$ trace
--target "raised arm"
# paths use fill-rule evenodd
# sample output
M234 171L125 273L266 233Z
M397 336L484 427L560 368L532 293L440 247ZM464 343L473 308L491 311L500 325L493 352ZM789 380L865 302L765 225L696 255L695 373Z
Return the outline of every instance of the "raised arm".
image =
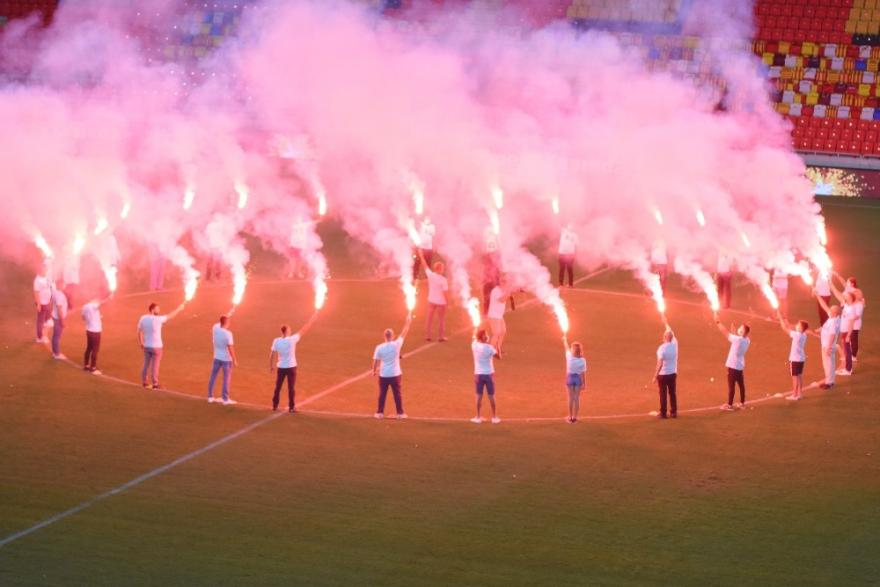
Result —
M314 324L318 316L318 311L316 310L309 319L297 333L300 338L302 338Z
M840 284L842 288L846 286L846 281L837 271L832 271L830 275L831 279L828 281L833 288L835 279L839 280Z
M186 303L185 302L180 304L177 308L170 313L166 315L167 320L171 320L172 319L181 313L185 307Z
M814 296L817 300L818 303L823 310L826 314L830 314L830 309L828 305L822 297L814 289Z
M725 327L723 325L720 320L716 318L715 323L715 324L721 333L726 337L730 335L730 331Z
M427 272L432 271L424 256L423 250L420 245L416 245L416 249L418 253L420 260L426 271Z
M783 331L787 334L792 330L790 324L787 320L781 313L778 309L777 311L777 316L781 327Z
M412 313L409 313L403 328L402 329L399 338L404 339L408 334L410 327L412 323L413 317Z
M832 280L830 284L830 288L835 298L842 304L846 303L843 295L841 291L837 289Z

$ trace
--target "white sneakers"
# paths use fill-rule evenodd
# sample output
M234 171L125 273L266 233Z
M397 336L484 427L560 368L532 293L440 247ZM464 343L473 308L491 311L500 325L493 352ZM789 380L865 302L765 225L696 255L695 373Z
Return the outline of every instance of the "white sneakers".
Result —
M377 419L384 419L384 415L385 414L378 412L374 414L374 418Z
M841 369L836 370L836 375L841 376L850 376L852 375L852 371L847 370L844 368L839 368Z
M501 419L497 417L493 417L491 420L491 423L494 424L499 424L501 421Z
M722 404L719 408L723 411L733 411L734 408L731 405L727 404Z
M479 417L475 417L470 420L473 423L477 424L481 424L483 420Z
M66 360L67 358L66 356L60 353L58 354L54 354L53 357L54 359L59 360Z
M791 401L798 401L802 398L801 397L797 397L793 395L789 395L784 399Z
M236 400L228 399L224 400L223 399L223 404L226 405L234 405L238 403Z
M91 374L98 376L102 375L102 373L101 371L97 369L93 369L92 371L91 369Z
M400 413L402 414L397 414L397 419L407 419L408 417L409 416L405 413Z
M212 396L210 397L208 397L208 403L214 403L216 401L214 397Z

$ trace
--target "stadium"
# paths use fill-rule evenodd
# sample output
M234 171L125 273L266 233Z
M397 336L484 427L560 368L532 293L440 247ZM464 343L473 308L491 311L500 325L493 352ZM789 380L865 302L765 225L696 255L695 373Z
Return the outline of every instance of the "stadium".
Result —
M706 585L871 585L880 581L877 558L880 484L875 318L866 301L876 290L880 240L880 4L872 0L290 0L216 1L0 0L0 96L2 189L0 452L0 582L4 585Z

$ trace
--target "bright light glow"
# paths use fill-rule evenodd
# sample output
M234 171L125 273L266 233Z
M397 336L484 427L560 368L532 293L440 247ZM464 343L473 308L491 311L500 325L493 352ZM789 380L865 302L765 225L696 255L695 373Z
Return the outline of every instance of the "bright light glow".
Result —
M504 193L500 186L494 185L490 189L495 207L499 210L503 208L504 202Z
M116 292L118 283L117 280L117 267L113 266L106 266L102 267L105 277L109 291L112 293Z
M243 266L233 266L231 269L233 280L233 297L232 302L234 306L238 306L241 302L247 286L247 277Z
M490 210L489 213L490 221L492 228L495 235L499 235L501 227L500 224L500 218L497 210Z
M187 210L191 209L195 196L195 191L192 187L188 185L185 189L184 193L183 204L183 209ZM242 208L241 200L239 200L239 207ZM241 198L241 194L239 194L240 199ZM246 200L246 194L245 197Z
M410 282L405 282L402 286L403 294L404 292L406 306L408 311L411 312L413 311L416 305L416 289L414 285Z
M791 265L786 269L787 273L794 275L798 275L804 282L807 286L813 286L813 280L809 266L805 261L801 261Z
M553 212L555 215L559 215L560 210L559 205L559 200L558 195L551 200L551 205Z
M326 194L323 188L324 187L320 187L317 193L318 205L318 214L321 218L327 213L327 205Z
M710 274L701 271L692 276L705 294L710 304L710 306L713 312L718 312L720 308L720 302L716 285Z
M741 240L747 248L751 248L751 242L747 235L742 231L740 231Z
M472 297L466 302L466 309L473 326L475 328L479 327L482 321L480 311L480 302L476 298Z
M194 298L198 285L199 272L191 268L189 268L185 273L184 285L185 301L189 302Z
M97 219L95 228L93 234L96 236L98 236L104 232L108 228L109 224L107 217L101 216Z
M123 205L122 209L120 213L120 216L123 220L127 218L131 210L131 202L129 201L125 201Z
M48 243L43 236L43 235L38 232L34 237L34 243L37 248L41 251L46 259L50 259L53 258L54 254L51 248Z
M85 246L86 242L86 238L82 233L78 233L75 237L73 245L73 254L78 257L82 252Z
M761 285L761 290L763 294L767 299L773 309L779 309L779 302L777 297L773 291L769 283L765 283Z
M662 226L664 223L664 219L662 214L659 208L655 207L654 207L652 211L655 219L658 224Z
M412 193L414 211L416 215L421 216L424 212L424 202L425 198L424 191L424 183L414 175L412 175L409 182L409 186Z
M663 296L663 292L659 277L655 274L650 274L646 276L646 284L656 305L658 312L665 318L666 304Z
M325 304L328 291L328 288L324 279L323 276L319 276L314 279L313 284L315 295L314 305L316 310L320 310Z
M561 300L557 300L551 303L551 306L556 317L560 328L563 333L568 333L570 325L568 315L563 303Z
M827 279L831 274L833 266L830 258L824 248L818 248L809 256L812 263L817 269L821 275Z
M247 186L242 182L236 182L235 186L235 190L238 195L238 201L237 205L238 209L244 209L246 206L248 201L249 193Z
M816 220L816 229L817 233L820 243L823 247L827 246L828 239L827 238L827 233L824 218L818 217Z
M698 208L696 211L696 218L698 223L701 227L705 227L706 225L706 220L704 215L702 211Z

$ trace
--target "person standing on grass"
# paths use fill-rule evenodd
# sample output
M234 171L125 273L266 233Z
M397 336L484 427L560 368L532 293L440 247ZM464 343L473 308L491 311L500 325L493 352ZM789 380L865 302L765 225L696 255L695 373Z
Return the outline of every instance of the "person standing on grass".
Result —
M716 318L715 323L717 327L730 343L730 350L725 364L727 368L728 399L727 403L721 405L721 410L732 411L734 407L735 388L739 385L740 401L736 407L742 409L746 407L744 374L745 360L745 355L750 345L749 335L750 331L750 326L744 323L737 328L736 333L730 331L721 324L720 320Z
M281 326L281 337L274 339L270 349L269 362L269 372L276 370L276 381L273 393L272 410L277 411L280 399L280 393L283 383L287 382L288 402L288 413L296 413L295 396L295 386L297 370L296 345L313 325L317 317L316 311L302 328L296 334L290 335L290 327L286 324Z
M723 309L729 309L731 304L732 292L732 260L727 254L722 252L718 257L717 264L716 279L717 291L720 302Z
M476 416L470 421L478 424L482 423L481 410L484 391L488 396L492 413L491 422L496 425L502 421L497 416L495 397L494 369L493 358L502 356L495 346L489 343L489 337L485 330L474 330L472 342L472 350L474 361L476 404Z
M387 394L389 387L392 391L398 420L408 418L403 407L401 386L402 382L402 372L400 364L400 355L402 346L412 323L412 314L409 314L399 337L395 339L393 330L389 328L384 331L384 342L376 346L373 356L372 371L373 377L378 375L379 393L377 410L374 417L378 419L384 418L384 411Z
M830 284L830 275L817 270L814 277L814 291L816 295L824 301L825 305L817 302L820 329L824 325L829 316L824 308L831 304L832 294Z
M98 354L100 349L102 329L102 317L100 309L101 305L109 301L110 297L102 301L93 300L84 304L81 310L81 316L85 322L86 338L86 346L83 363L83 370L90 372L96 375L102 374L97 367Z
M435 263L432 271L427 259L424 255L424 250L419 248L419 255L424 266L428 282L428 309L426 321L426 340L431 341L433 319L436 312L438 320L438 339L441 343L446 341L445 330L445 320L447 305L448 280L444 275L445 268L442 262Z
M232 367L238 364L234 349L234 342L233 335L229 329L229 316L222 315L212 329L213 361L207 389L208 403L214 403L213 390L218 373L222 370L223 377L222 382L222 400L225 405L233 405L238 403L230 398L229 391Z
M667 419L667 395L669 403L669 416L677 419L677 378L678 344L673 331L667 327L663 335L663 342L656 351L657 361L653 382L658 385L660 401L660 410L657 418Z
M583 354L583 349L580 342L575 342L569 347L566 335L563 335L563 343L565 348L566 368L566 386L568 394L568 405L569 415L566 422L572 423L576 423L578 418L580 394L585 389L585 375L587 368L587 364Z
M148 312L140 318L138 325L138 340L144 354L144 360L141 375L142 386L146 388L161 389L159 381L159 369L163 351L162 328L165 323L178 315L185 308L185 302L168 315L160 315L160 305L154 302L149 305Z
M558 262L559 266L558 277L558 282L560 287L564 286L565 277L567 273L569 288L573 287L573 276L576 251L579 240L577 235L573 229L571 223L562 228L558 250Z
M802 399L803 387L803 372L806 358L805 347L809 326L807 322L803 320L799 320L793 329L782 313L778 311L777 315L781 329L791 338L791 345L789 357L790 367L790 374L792 378L792 393L785 398L788 400L792 400L796 401Z
M819 387L826 390L833 388L835 383L837 354L837 346L839 339L841 327L841 309L837 304L829 307L820 294L816 293L817 300L823 310L829 317L822 326L820 332L820 340L821 344L823 369L825 377L823 382Z
M33 284L33 289L36 312L36 343L46 343L48 340L44 332L45 323L50 319L51 315L52 283L49 273L48 265L44 265L35 278Z
M852 337L852 352L853 362L858 362L859 340L859 336L862 325L863 316L865 307L865 301L863 293L860 289L855 289L853 292L856 300L855 307L856 305L857 315L853 326Z
M852 375L853 362L852 343L853 331L859 312L854 291L842 293L832 283L831 288L834 295L842 305L840 316L840 332L839 345L842 351L840 358L840 365L835 375L848 376Z
M508 300L511 296L506 292L501 283L492 288L489 297L489 305L487 313L488 322L492 333L491 344L497 351L499 358L502 356L502 345L507 332L506 323L504 319Z
M51 296L51 315L53 322L53 333L51 341L51 346L53 357L60 360L67 359L60 351L60 342L69 308L67 298L63 290L63 283L61 288L53 288Z

